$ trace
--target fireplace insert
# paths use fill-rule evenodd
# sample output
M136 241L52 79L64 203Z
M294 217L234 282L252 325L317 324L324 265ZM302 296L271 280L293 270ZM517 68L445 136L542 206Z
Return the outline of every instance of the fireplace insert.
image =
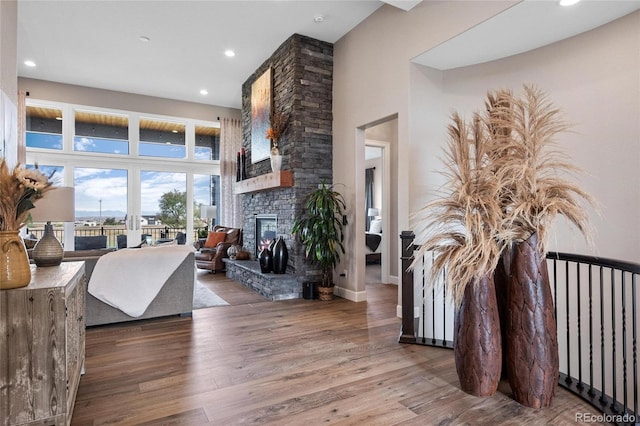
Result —
M277 215L273 214L261 214L255 216L256 223L255 224L255 244L256 242L255 252L256 258L261 250L268 247L271 242L275 240L277 236Z

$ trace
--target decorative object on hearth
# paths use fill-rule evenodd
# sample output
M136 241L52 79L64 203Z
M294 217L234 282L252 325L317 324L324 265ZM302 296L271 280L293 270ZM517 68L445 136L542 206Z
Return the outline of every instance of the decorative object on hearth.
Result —
M305 206L301 216L295 219L291 233L299 236L301 242L305 247L305 256L322 269L322 281L318 284L319 298L323 300L329 300L333 298L333 292L334 284L332 278L332 271L339 264L341 254L345 253L344 244L344 226L348 224L344 212L346 205L343 197L339 192L335 191L333 185L327 185L323 183L320 187L309 194L306 199Z
M237 254L236 256L236 260L249 260L250 258L250 254L249 252L244 250L240 250Z
M260 267L262 273L268 273L272 272L273 266L273 258L271 250L267 248L263 248L258 255L258 259Z
M289 116L281 112L272 112L270 119L270 127L267 129L265 137L271 141L271 148L270 152L271 166L273 172L281 171L282 157L279 145L280 140L287 129L289 120Z
M37 169L28 169L18 165L11 170L4 159L0 164L0 289L6 289L23 287L28 285L31 279L29 262L25 246L18 234L21 227L25 225L30 210L34 208L34 203L52 188L50 180L51 176L46 176Z
M428 250L434 254L428 282L430 286L442 283L457 307L454 346L456 353L456 365L462 389L472 394L486 396L496 386L500 376L500 354L495 347L501 332L500 323L493 313L497 307L503 326L502 355L514 398L523 405L538 408L550 405L557 387L558 365L556 326L545 258L545 243L548 228L558 214L565 216L590 241L588 219L582 201L593 202L588 194L562 177L578 170L563 158L554 145L554 137L569 127L560 119L560 113L539 89L525 85L521 95L505 90L488 93L485 112L474 114L469 124L465 123L456 112L448 129L449 137L445 177L448 193L429 203L417 213L415 226L420 248L416 258L421 260ZM495 297L496 288L501 294Z
M235 260L237 259L237 254L241 251L242 247L236 244L232 245L227 249L227 254L230 260Z
M285 241L281 235L275 242L272 250L273 258L273 272L276 274L285 274L288 262L288 250Z

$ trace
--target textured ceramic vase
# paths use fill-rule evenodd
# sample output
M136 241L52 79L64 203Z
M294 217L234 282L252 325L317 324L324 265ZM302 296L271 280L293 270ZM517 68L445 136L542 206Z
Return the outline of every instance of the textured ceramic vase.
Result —
M271 251L267 248L263 248L258 255L258 259L262 274L263 273L271 273L273 266L273 259Z
M501 378L507 379L507 371L506 362L508 357L507 351L508 347L506 343L508 322L508 296L509 286L511 282L511 271L512 255L513 251L511 247L506 247L501 255L493 275L500 320L500 327L502 339L502 367Z
M484 397L493 395L497 390L500 379L502 367L502 348L499 315L493 276L489 274L478 282L467 285L460 306L456 312L454 323L454 353L456 369L462 390L472 395Z
M549 282L546 259L537 246L538 235L534 233L529 239L515 245L511 267L511 280L507 297L509 319L506 337L508 359L506 363L508 377L514 399L525 406L537 409L551 405L558 384L559 368L557 333L552 294Z
M24 287L30 283L31 279L31 274L29 261L26 249L22 240L19 235L18 231L0 231L0 289L8 289Z
M272 250L273 258L273 272L276 274L282 274L286 273L286 271L288 260L288 250L285 241L281 235L276 241L274 245Z
M270 159L271 163L271 167L273 172L278 172L281 170L282 160L282 155L271 155Z

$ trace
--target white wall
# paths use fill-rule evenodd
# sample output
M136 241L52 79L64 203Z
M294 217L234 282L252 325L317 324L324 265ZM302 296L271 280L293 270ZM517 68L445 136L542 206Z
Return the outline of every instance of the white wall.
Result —
M636 262L640 262L640 175L637 170L640 163L640 11L601 27L560 42L533 51L490 63L457 69L442 73L426 69L413 73L412 86L424 88L422 101L416 101L416 107L426 111L433 107L431 99L438 97L441 108L447 110L455 109L468 118L473 111L482 109L487 90L505 87L520 91L523 83L534 84L545 91L571 124L573 132L560 135L558 139L559 146L569 154L570 161L589 173L574 178L579 184L597 199L601 206L601 217L590 207L588 211L597 230L595 238L596 252L590 250L579 233L562 220L557 222L548 245L549 250L595 255ZM429 156L429 168L423 167L426 151L411 157L412 182L427 183L416 192L436 187L438 179L431 171L434 165ZM449 123L447 118L443 123L431 122L420 126L428 146L442 146L440 131ZM423 200L416 197L409 208L415 211Z
M408 13L385 4L367 19L334 44L333 135L333 154L334 182L344 184L346 200L350 209L354 210L346 234L347 255L337 270L348 270L348 279L335 282L357 295L364 291L364 258L365 254L364 233L355 232L364 228L364 177L359 171L363 169L364 155L364 138L362 129L369 124L397 114L398 122L398 184L391 190L396 192L398 199L396 220L398 230L408 229L409 199L411 192L409 158L414 154L409 151L410 125L414 120L413 111L409 108L413 95L410 91L411 59L431 48L509 7L518 1L474 1L432 2L422 2ZM391 255L399 259L400 253L399 249ZM399 270L391 273L400 276Z
M412 64L411 59L436 45L511 6L515 2L423 2L407 13L385 5L334 45L334 181L345 184L347 201L356 212L347 232L347 256L338 270L348 269L349 279L339 284L357 292L364 290L364 249L363 234L351 231L362 229L360 207L364 205L362 192L363 178L359 177L364 155L364 140L357 131L382 118L398 114L398 200L398 230L409 229L409 216L438 190L442 180L436 171L441 169L441 154L448 117L453 108L468 113L481 107L487 90L502 87L519 87L525 82L534 83L550 94L554 102L564 110L577 133L565 135L562 142L577 165L587 170L590 176L580 178L579 183L594 195L602 205L602 218L594 217L599 256L640 262L640 183L637 171L640 158L640 64L640 12L636 13L595 30L547 47L492 63L443 72ZM590 253L580 237L559 221L550 249L580 253Z
M13 167L18 161L17 136L17 108L18 102L17 79L17 2L13 0L0 1L0 45L0 158L6 158L8 164Z
M236 118L240 119L240 110L235 109L174 100L86 87L25 78L18 78L18 89L29 92L29 97L35 99L68 103L73 104L140 112L209 121L216 121L219 117Z

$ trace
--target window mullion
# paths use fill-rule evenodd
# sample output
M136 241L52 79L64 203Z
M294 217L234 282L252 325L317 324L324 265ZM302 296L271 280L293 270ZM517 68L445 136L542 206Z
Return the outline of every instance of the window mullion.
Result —
M131 114L129 117L129 142L130 156L134 158L139 158L139 150L140 134L139 129L140 123L140 119L139 115L135 114Z

